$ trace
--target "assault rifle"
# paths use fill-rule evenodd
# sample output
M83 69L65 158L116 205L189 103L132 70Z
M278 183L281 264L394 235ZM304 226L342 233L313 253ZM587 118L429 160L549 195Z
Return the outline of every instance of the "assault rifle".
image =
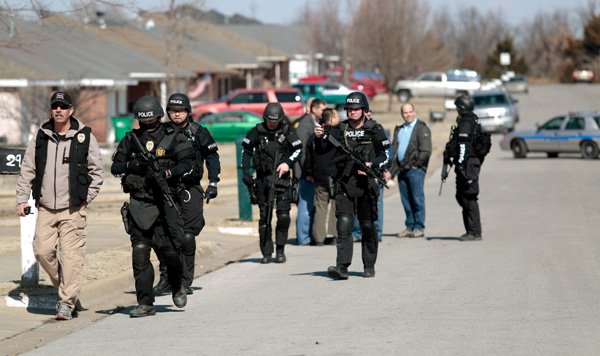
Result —
M443 185L445 183L446 179L448 176L451 165L452 167L452 162L448 160L447 162L447 158L446 155L447 151L446 151L448 146L446 146L446 150L444 152L444 163L442 168L441 177L441 182L439 191L438 196L441 196ZM452 125L452 126L450 130L449 138L448 142L451 142L453 140L454 132L455 128L456 130L456 125ZM451 163L446 163L449 162Z
M163 176L162 171L158 165L156 161L156 156L147 151L143 146L136 135L132 132L130 135L134 144L139 152L140 157L147 162L148 166L152 169L154 178L159 187L164 198L167 202L169 206L175 209L178 215L182 215L177 205L170 194L170 187L169 187L165 177Z
M268 190L267 205L267 209L266 222L267 226L270 226L272 217L273 209L275 205L276 193L276 181L279 179L277 170L278 162L281 157L281 155L278 149L275 154L272 173L268 180Z
M337 148L341 149L351 160L354 164L358 165L360 170L366 172L370 176L374 178L387 189L389 189L385 181L382 173L367 166L360 158L356 157L354 153L344 146L336 139L332 135L328 135L328 140Z

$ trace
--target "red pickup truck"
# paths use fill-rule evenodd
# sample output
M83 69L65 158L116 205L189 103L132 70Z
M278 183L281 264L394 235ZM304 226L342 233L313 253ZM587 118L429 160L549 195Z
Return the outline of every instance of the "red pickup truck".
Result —
M282 89L237 89L230 92L217 101L198 105L193 108L194 117L199 118L205 115L225 111L246 111L254 113L262 117L264 109L269 102L280 102L286 114L290 120L294 120L304 114L304 108L302 96L298 90L294 88L284 88Z

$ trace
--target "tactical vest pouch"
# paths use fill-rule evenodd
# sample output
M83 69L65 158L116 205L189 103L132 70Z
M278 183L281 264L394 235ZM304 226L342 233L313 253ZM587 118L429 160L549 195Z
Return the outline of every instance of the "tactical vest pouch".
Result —
M92 181L91 175L90 177L87 166L83 166L78 164L77 166L78 174L78 187L77 191L79 195L80 200L85 202L87 200L88 188Z
M140 229L144 231L150 229L155 222L159 215L159 210L157 206L153 204L135 199L131 199L129 206L129 213L133 220Z

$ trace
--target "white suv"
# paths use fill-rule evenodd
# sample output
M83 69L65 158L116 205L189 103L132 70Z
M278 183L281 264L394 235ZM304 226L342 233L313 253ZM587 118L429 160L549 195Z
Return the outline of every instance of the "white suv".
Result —
M505 89L496 89L494 90L485 90L475 91L472 96L474 103L474 112L478 117L483 131L490 132L502 132L513 131L516 123L519 121L518 100L513 98Z

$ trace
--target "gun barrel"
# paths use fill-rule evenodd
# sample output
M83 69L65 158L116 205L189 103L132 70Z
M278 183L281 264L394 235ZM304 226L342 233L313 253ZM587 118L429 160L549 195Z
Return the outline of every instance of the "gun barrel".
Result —
M348 148L344 146L336 139L333 136L329 135L328 138L331 143L336 147L341 149L354 163L358 165L360 169L368 174L378 180L379 183L383 185L387 190L389 187L383 178L383 175L379 172L368 166L361 160L352 153Z

